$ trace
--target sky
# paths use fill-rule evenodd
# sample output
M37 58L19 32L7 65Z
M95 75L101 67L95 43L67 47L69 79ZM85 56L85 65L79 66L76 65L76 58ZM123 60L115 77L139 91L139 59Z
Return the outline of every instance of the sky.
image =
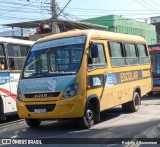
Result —
M149 22L150 17L159 16L160 14L160 0L71 0L67 7L64 9L63 13L60 14L59 18L64 19L71 20L75 21L84 19L98 17L108 15L118 15L127 18L149 23L150 21ZM50 4L51 0L14 0L16 1L10 0L0 0L0 31L10 30L12 28L2 27L3 24L7 24L19 22L22 22L38 20L47 19L51 17ZM70 0L56 0L57 8L57 15L69 1Z

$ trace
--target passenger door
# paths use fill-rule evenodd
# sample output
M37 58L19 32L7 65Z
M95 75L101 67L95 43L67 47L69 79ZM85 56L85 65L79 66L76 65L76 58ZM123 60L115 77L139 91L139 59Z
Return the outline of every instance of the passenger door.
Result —
M93 94L97 96L100 101L102 101L101 100L103 93L105 82L104 75L107 71L108 64L107 62L107 58L105 49L106 45L106 41L100 40L92 40L90 46L88 53L88 62L87 79L88 83L87 84L87 89L88 87L87 93L87 97L88 97ZM91 46L96 50L95 53L96 51L97 56L92 55Z

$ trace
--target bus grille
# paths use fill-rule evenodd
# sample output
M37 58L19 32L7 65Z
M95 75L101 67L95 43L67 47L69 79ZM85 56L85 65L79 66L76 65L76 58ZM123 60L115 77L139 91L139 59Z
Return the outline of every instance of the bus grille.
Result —
M60 93L61 92L56 92L52 93L37 93L29 94L25 94L25 97L28 98L47 98L58 97Z
M46 109L47 112L49 112L53 111L56 105L54 104L47 104L43 105L26 105L26 108L29 110L27 111L34 112L34 109Z

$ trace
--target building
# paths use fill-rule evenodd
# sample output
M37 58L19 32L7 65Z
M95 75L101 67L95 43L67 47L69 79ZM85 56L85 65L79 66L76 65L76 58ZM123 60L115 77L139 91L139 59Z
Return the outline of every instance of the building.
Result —
M155 25L156 29L157 37L157 43L160 43L160 16L156 16L158 17L151 17L150 20L152 25Z
M24 38L24 29L31 30L35 30L33 34L33 32L28 34L28 39L30 40L34 40L34 41L38 39L52 34L51 29L51 24L52 20L50 19L46 19L48 20L40 20L27 22L23 22L10 24L4 24L3 26L11 27L12 28L12 32L10 32L12 38L13 36L15 38L19 37ZM56 25L57 23L57 33L62 32L63 32L74 29L91 29L104 30L108 30L108 27L103 25L92 24L84 22L79 22L63 20L57 20ZM20 28L20 30L18 30L22 33L18 33L21 35L19 36L14 36L17 34L14 29L15 28ZM4 35L6 35L5 33Z
M146 39L148 44L153 44L157 42L156 31L156 29L154 25L149 24L142 22L137 21L130 19L119 16L111 15L107 15L109 16L106 16L94 18L83 20L85 22L95 24L106 26L108 26L108 31L120 33L130 34L135 35L139 35L145 38Z

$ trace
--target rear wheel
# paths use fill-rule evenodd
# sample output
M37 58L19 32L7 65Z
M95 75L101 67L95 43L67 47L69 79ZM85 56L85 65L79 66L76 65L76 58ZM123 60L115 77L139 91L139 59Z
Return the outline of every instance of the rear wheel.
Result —
M90 103L89 103L87 108L86 109L85 114L81 119L80 125L84 128L87 129L91 128L94 124L94 108L92 104Z
M29 127L34 128L39 127L39 126L41 122L40 120L36 119L25 119L28 126L31 126Z
M124 104L122 104L122 110L125 112L129 112L128 103L128 102Z
M122 108L124 112L134 112L138 111L141 103L139 94L136 92L135 92L133 96L133 100L124 104L122 104Z

